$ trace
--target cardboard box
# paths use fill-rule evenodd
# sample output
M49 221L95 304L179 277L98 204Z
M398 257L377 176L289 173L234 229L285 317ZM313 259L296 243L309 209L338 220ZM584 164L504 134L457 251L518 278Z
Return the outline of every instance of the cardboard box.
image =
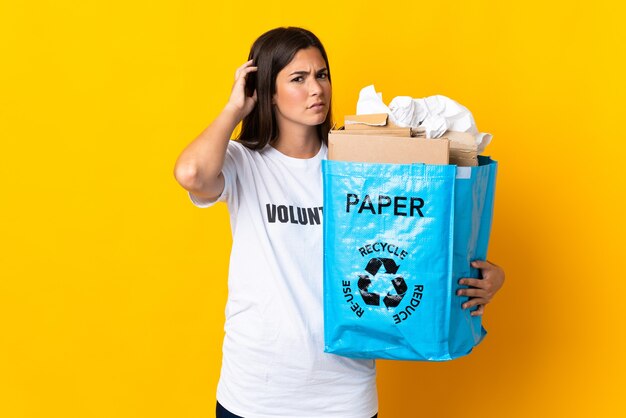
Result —
M478 166L478 157L477 146L475 145L474 134L463 132L447 131L443 137L450 139L450 164L454 164L458 166Z
M406 164L414 163L437 164L449 164L449 150L450 142L447 138L428 139L405 137L396 137L387 135L357 134L348 134L331 131L329 135L328 152L328 159L352 162L368 162Z
M344 116L344 130L332 131L333 135L356 135L378 137L384 136L389 137L420 138L426 139L424 128L416 128L400 127L394 124L384 112L380 114L353 115ZM450 140L447 163L440 162L436 164L453 164L459 166L478 166L477 149L472 134L463 132L447 131L442 138ZM341 158L332 158L329 153L329 159L341 159L345 161L380 162L389 162L387 161L374 161L380 159L381 151L379 146L373 150L378 156L370 155L368 147L377 147L377 141L368 143L365 149L352 149L364 144L358 144L348 141L342 145L340 150L335 152L340 152ZM426 158L430 158L429 151L424 150L427 144L419 144L414 147L408 145L397 145L402 143L394 142L394 146L400 146L400 153L409 152L409 155L399 155L400 161L389 161L398 163L407 159L411 160L415 157L416 153L422 155L426 152ZM395 153L387 149L384 153L386 160L396 160ZM409 161L413 162L424 162L422 161ZM351 152L354 156L350 157Z
M460 167L467 167L478 166L478 155L476 146L468 147L464 144L460 144L454 141L450 141L449 159L449 163L456 165Z

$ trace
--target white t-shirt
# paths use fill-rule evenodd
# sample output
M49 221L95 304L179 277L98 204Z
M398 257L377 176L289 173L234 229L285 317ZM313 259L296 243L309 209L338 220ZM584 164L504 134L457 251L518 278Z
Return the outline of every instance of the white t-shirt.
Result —
M317 155L307 160L288 157L269 145L260 151L253 151L234 141L229 141L223 169L225 188L218 200L228 203L233 241L229 271L222 369L216 398L230 412L248 418L298 417L303 418L371 418L378 410L374 361L351 359L323 352L323 260L322 231L323 203L321 162L327 156L327 147L323 144ZM190 194L193 203L203 208L213 205Z

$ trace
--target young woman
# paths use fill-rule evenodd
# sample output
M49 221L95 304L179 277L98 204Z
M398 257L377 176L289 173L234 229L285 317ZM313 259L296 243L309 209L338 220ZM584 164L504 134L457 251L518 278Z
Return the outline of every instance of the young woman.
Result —
M272 417L345 418L370 418L378 414L374 361L349 359L323 352L322 270L322 191L321 162L327 155L327 137L331 124L331 76L327 55L319 39L307 30L292 27L274 29L260 36L252 46L248 61L237 69L230 98L219 116L180 154L175 169L175 177L198 207L208 207L219 201L225 201L229 208L233 242L230 261L222 369L217 391L217 417L268 418ZM504 275L501 269L482 260L476 267L482 268L483 280L464 279L471 287L462 292L471 298L465 307L480 306L473 314L479 314L502 284ZM301 216L296 223L276 222L276 208L282 204ZM231 136L239 121L243 126L237 141L230 141Z

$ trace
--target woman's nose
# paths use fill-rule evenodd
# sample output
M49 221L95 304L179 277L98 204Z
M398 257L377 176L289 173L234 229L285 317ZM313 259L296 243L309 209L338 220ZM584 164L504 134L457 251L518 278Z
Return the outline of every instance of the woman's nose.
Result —
M311 96L320 95L323 90L321 84L317 79L318 78L313 78L311 82L309 84L309 91Z

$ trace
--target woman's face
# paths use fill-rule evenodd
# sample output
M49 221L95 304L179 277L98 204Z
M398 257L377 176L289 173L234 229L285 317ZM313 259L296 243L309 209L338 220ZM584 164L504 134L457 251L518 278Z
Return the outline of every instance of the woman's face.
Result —
M276 83L276 92L273 97L276 119L282 132L287 128L301 126L313 127L324 122L328 113L332 92L325 61L318 48L310 47L298 51L290 63L277 74Z

